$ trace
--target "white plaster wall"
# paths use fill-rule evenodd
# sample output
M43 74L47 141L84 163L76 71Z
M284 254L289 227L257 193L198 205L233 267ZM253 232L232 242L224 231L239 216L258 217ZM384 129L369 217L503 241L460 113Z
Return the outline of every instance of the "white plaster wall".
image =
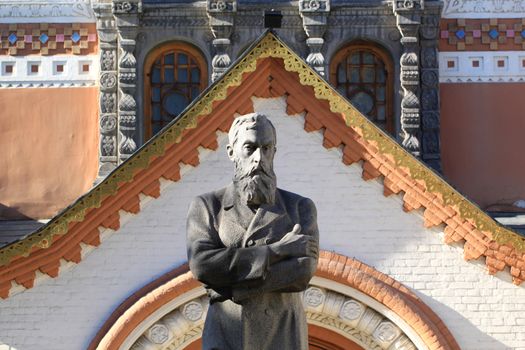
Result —
M323 149L321 133L304 133L302 117L282 117L285 106L283 99L255 100L256 110L267 111L277 128L278 140L275 165L279 186L312 198L317 206L322 248L357 258L416 290L426 303L443 319L458 341L462 349L472 350L525 349L525 288L512 285L505 274L500 278L487 275L482 265L463 261L461 248L443 245L440 230L425 230L419 213L405 214L400 197L383 197L381 183L377 181L364 182L361 178L361 167L357 165L348 167L342 163L340 149ZM195 169L189 167L179 183L166 182L159 199L148 201L138 215L127 215L126 222L117 233L110 235L78 265L69 264L56 279L39 280L37 286L0 302L0 345L1 350L12 349L23 350L44 349L63 350L85 349L105 320L119 304L140 287L185 262L185 217L189 203L195 195L226 185L231 177L232 167L225 154L226 134L221 134L219 151L201 153L201 165Z

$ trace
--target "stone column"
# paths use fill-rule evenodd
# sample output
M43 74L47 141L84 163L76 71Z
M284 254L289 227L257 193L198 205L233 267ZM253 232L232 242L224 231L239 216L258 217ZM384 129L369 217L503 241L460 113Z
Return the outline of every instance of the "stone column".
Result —
M97 19L97 29L99 41L100 53L100 66L99 83L100 87L99 102L99 120L100 132L99 155L99 168L97 181L103 178L113 170L118 164L117 136L118 132L117 109L117 33L115 21L113 17L111 3L96 3L92 5Z
M309 49L309 53L305 61L316 70L321 76L325 76L325 60L321 51L324 43L323 35L324 35L327 25L327 20L330 9L330 0L299 0L299 11L303 21L303 28L308 37L306 43Z
M212 81L216 81L229 67L232 62L228 53L231 43L230 37L233 31L235 15L237 10L237 0L207 0L207 12L211 31L214 37L214 39L212 43L215 51L212 61Z
M439 24L441 9L441 2L435 1L427 1L425 11L420 28L421 48L421 85L422 89L421 94L421 137L422 159L430 166L437 171L441 173L440 142L440 122L439 99L439 77L438 56Z
M118 148L119 162L126 160L137 148L135 137L137 126L137 105L135 97L137 88L136 83L136 59L134 55L134 51L136 44L136 39L139 23L139 15L142 9L141 2L137 0L131 1L127 1L113 0L113 11L116 21L118 36L118 124L119 129Z
M403 95L401 103L401 127L402 145L412 154L419 157L421 154L420 131L420 88L419 57L420 47L418 31L421 20L421 13L424 4L423 0L394 0L393 7L397 26L402 35L401 39L401 43L403 47L403 53L400 60L401 70L401 86L403 90Z

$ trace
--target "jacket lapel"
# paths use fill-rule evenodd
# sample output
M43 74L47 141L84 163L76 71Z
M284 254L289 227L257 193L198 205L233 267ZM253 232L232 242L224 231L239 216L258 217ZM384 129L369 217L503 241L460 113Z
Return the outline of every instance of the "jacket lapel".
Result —
M246 234L243 240L243 246L245 246L247 241L257 235L257 233L276 221L286 215L286 211L283 205L282 199L278 190L277 189L274 205L263 205L259 207L246 232Z
M219 234L221 240L225 246L241 246L244 236L245 238L247 228L241 224L240 214L235 205L235 190L233 184L231 184L226 189L222 199L222 205L220 217Z

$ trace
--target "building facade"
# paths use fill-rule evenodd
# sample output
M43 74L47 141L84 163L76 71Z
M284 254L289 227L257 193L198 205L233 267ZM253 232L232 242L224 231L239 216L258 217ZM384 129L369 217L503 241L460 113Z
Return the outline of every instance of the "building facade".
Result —
M112 1L56 0L41 2L0 0L0 104L3 157L0 169L0 218L5 219L51 219L47 224L29 235L11 236L0 249L0 349L197 349L208 302L203 289L187 271L183 227L188 204L195 195L226 185L232 170L224 152L228 130L234 115L257 111L266 113L277 127L279 148L276 161L279 186L311 197L318 206L322 253L318 270L303 298L308 317L311 349L524 349L524 320L525 240L518 234L496 223L483 210L523 211L525 158L522 153L524 121L520 98L525 61L525 6L519 1L322 1L212 1Z

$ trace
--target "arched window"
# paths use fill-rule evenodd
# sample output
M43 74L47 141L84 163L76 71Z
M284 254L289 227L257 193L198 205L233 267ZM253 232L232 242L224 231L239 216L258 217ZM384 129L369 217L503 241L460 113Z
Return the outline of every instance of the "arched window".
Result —
M145 88L144 135L145 141L154 135L172 120L194 100L207 85L207 65L201 53L196 49L188 45L180 43L170 43L153 50L148 56L145 63Z
M391 58L385 51L374 45L360 42L352 44L340 50L334 57L330 66L330 81L342 95L346 96L353 104L359 110L371 120L389 133L393 134L395 128L393 114L393 66Z

